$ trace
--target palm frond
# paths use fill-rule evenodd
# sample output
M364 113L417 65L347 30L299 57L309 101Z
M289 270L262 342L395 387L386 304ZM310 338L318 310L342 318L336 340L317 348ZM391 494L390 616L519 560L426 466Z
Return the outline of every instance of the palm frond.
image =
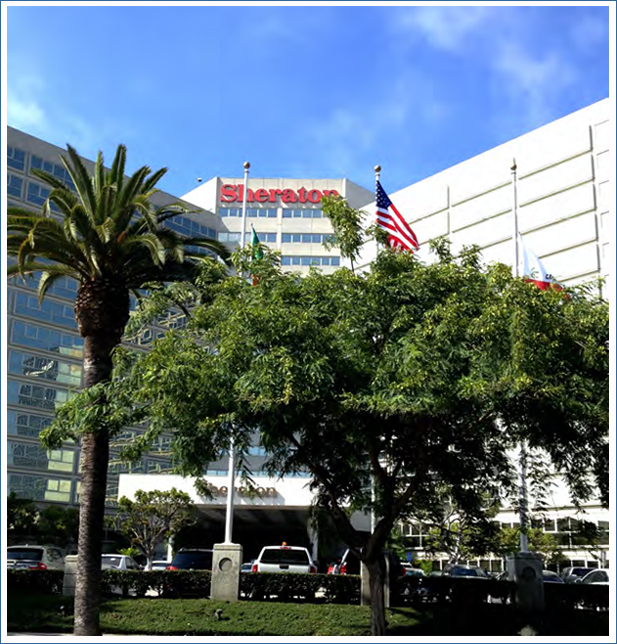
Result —
M162 266L165 262L166 256L165 247L157 235L152 233L145 233L138 236L124 238L126 239L122 242L125 248L125 253L130 251L132 247L143 247L148 250L153 263L158 266Z
M62 155L61 160L74 184L80 199L85 206L85 210L92 219L94 224L96 220L97 206L92 179L83 162L77 152L72 146L67 144L67 148L70 158L70 162Z
M149 193L153 189L163 176L167 173L168 169L164 167L152 173L152 175L145 180L142 189L142 193Z
M46 171L41 169L36 169L34 168L29 171L35 176L54 188L62 190L69 190L65 183L60 179L54 175Z
M126 156L126 145L120 144L117 148L111 170L107 177L107 185L116 185L117 195L119 195L122 191L124 179Z
M97 155L97 159L95 164L93 178L92 176L94 193L98 195L100 194L104 186L105 175L103 155L100 149Z
M76 278L75 273L67 267L53 267L55 268L42 271L39 281L37 293L39 304L40 304L48 291L58 279L68 276L71 277Z

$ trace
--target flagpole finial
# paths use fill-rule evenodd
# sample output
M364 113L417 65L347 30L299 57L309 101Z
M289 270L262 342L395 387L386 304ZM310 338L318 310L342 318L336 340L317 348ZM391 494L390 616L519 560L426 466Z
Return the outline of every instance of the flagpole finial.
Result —
M248 170L250 167L250 163L249 161L245 161L243 165L244 169L248 171Z
M517 166L515 158L512 159L512 164L511 169L512 171L516 171L517 170Z
M374 168L374 170L376 173L380 173L382 168L381 167L380 165L376 165Z

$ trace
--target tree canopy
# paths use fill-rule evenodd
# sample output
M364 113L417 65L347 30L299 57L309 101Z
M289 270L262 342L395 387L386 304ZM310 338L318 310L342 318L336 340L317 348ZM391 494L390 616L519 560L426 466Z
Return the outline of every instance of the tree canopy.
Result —
M174 429L173 451L179 471L197 476L233 436L236 449L245 452L257 433L269 457L267 467L274 476L308 469L317 505L329 512L346 544L361 549L372 579L381 580L381 550L396 521L410 511L428 510L438 502L437 490L446 486L455 504L470 517L485 518L486 498L499 499L518 485L509 452L524 440L531 450L541 449L567 482L575 503L600 492L603 502L607 502L608 362L608 305L582 288L544 292L511 276L511 269L503 264L482 265L478 253L470 248L455 259L444 241L434 245L439 260L429 265L406 253L380 252L368 271L358 275L344 268L326 276L314 270L306 277L283 273L267 256L252 272L260 277L255 287L238 275L210 288L208 305L197 308L187 329L166 334L134 367L127 379L135 406L148 409L152 432ZM377 519L374 531L368 538L351 526L350 511L373 512ZM374 633L384 632L377 615Z

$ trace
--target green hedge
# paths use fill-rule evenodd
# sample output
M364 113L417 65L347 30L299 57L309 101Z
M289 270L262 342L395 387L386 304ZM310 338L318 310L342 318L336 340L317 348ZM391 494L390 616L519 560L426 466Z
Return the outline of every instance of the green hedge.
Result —
M7 572L7 590L17 590L29 593L42 594L62 594L64 572L60 570L15 570L9 569Z
M360 587L360 576L353 576L289 573L240 573L240 593L243 598L275 599L281 601L322 601L328 603L350 604L359 603ZM108 569L103 572L103 594L108 595L120 594L124 597L143 597L150 588L160 596L170 598L197 597L210 597L211 573L207 571L123 571Z

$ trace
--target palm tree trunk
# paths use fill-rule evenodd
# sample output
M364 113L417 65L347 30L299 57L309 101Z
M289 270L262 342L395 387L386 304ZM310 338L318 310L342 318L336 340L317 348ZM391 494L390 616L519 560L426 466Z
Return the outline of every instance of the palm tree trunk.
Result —
M81 451L81 464L82 468L80 500L80 522L78 546L78 555L76 581L74 635L100 635L99 612L101 589L101 574L102 535L104 528L104 519L107 473L109 454L109 438L107 434L91 433L83 436Z
M99 613L101 593L101 561L108 462L109 458L109 435L104 427L82 436L81 446L81 473L80 512L77 569L76 574L74 635L100 635ZM107 335L101 336L90 335L85 338L84 347L84 383L86 388L110 379L112 368L112 351L118 343Z

